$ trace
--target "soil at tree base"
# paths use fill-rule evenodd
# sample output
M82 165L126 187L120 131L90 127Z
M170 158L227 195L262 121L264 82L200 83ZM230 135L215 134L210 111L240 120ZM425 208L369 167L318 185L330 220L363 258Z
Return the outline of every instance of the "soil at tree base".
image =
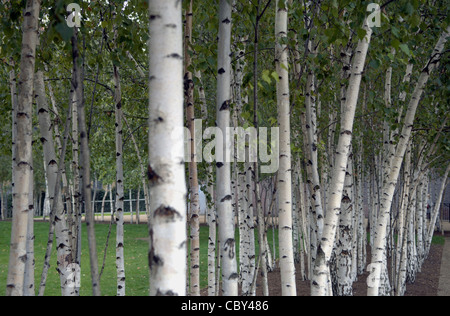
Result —
M407 284L407 288L405 296L437 296L438 292L441 261L443 250L443 245L432 245L431 247L429 256L423 264L421 272L417 273L415 284ZM270 296L281 296L281 279L279 268L269 274L269 290ZM367 271L365 274L358 276L358 280L353 284L353 292L354 296L367 296L367 285L366 281L369 274ZM297 296L310 296L310 281L302 281L299 273L300 269L300 265L296 267L297 283ZM257 287L257 295L262 295L261 287ZM370 247L367 248L367 258L370 258Z
M416 276L416 280L414 284L407 284L405 296L438 296L439 280L441 267L441 263L444 246L442 245L431 245L430 254L423 264L421 272L418 272ZM277 268L268 274L269 290L269 296L281 296L281 278L279 268ZM367 285L366 281L369 274L368 271L362 275L358 276L358 280L353 284L353 292L354 296L367 296ZM305 281L301 280L300 272L300 266L296 265L297 293L298 296L310 296L310 281ZM257 281L257 296L262 296L262 289L259 278ZM370 247L367 248L367 258L370 258ZM205 289L201 294L207 296L207 290Z

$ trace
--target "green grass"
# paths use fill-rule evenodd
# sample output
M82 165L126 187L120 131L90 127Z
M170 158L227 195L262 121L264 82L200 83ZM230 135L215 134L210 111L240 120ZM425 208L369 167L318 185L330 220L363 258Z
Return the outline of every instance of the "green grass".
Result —
M127 281L127 295L147 295L149 284L148 280L149 276L147 259L148 247L148 243L145 239L148 234L148 230L146 225L125 225L125 264ZM115 242L115 227L113 225L107 253L105 267L101 281L101 289L103 295L112 296L116 294ZM11 230L11 222L0 222L0 295L5 295L2 289L6 289L6 284L9 255L9 246ZM35 273L35 283L37 289L39 286L47 240L49 227L48 223L35 222L35 262L36 266ZM90 266L86 228L83 224L82 235L82 246L81 265L82 269L81 292L82 296L92 295L92 289L90 281ZM51 265L49 272L45 294L51 296L60 296L59 276L56 270L56 252L53 246L52 256L50 261ZM109 226L105 224L95 224L99 267L102 265L104 252Z
M445 237L441 235L434 235L432 239L432 244L435 245L442 245L442 247L445 243Z
M125 241L126 296L148 296L149 282L148 257L148 230L147 225L125 225ZM102 295L111 296L116 296L115 238L116 229L113 224L106 259L105 268L101 280L101 287ZM9 255L9 247L11 231L11 222L0 222L0 296L5 295ZM35 260L36 264L35 275L36 292L40 281L48 235L49 223L35 222ZM83 224L82 233L82 248L81 267L82 275L80 296L88 296L93 294L90 279L90 266L86 228ZM200 232L200 275L201 281L200 285L202 289L207 287L207 271L208 227L202 226ZM51 265L48 277L45 295L52 296L61 296L59 276L56 270L56 252L53 246ZM109 228L107 224L95 224L99 266L102 266L104 251ZM272 246L272 230L268 231L268 241ZM239 259L239 247L236 245L237 257ZM235 244L239 244L238 237Z

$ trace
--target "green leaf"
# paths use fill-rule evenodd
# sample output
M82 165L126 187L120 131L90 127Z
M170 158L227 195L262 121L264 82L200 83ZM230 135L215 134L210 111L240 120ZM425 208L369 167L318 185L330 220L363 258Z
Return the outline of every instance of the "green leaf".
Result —
M411 56L411 53L407 44L402 44L398 46L400 47L400 48L406 55Z
M270 75L270 71L268 70L264 70L262 74L262 79L269 84L271 84L272 80L271 82Z
M373 69L377 69L379 68L381 64L379 60L377 59L373 59L369 64Z
M358 39L363 40L367 33L367 31L362 28L359 28L357 31L357 33Z
M397 50L399 50L400 42L398 39L393 39L391 43L391 46Z
M279 82L280 81L278 73L275 71L273 72L272 72L271 76L276 80L274 81Z
M394 26L392 26L391 29L392 34L398 38L399 37L400 37L399 29Z

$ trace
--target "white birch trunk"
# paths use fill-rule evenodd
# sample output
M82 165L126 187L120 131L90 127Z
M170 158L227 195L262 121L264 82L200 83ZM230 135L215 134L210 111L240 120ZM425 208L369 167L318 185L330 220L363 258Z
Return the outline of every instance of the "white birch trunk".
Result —
M90 262L92 290L94 296L100 296L101 294L99 278L98 265L97 249L94 222L94 215L92 211L92 197L90 159L90 151L88 141L86 118L84 99L84 92L82 68L80 66L80 53L78 47L78 30L75 26L72 39L73 75L73 79L72 84L76 98L76 103L78 115L78 130L80 134L80 165L79 165L81 180L82 192L82 199L86 215L86 222L88 238L88 243ZM77 258L81 255L81 240L80 236L81 226L81 209L74 209L76 214L76 222L74 231L76 231L78 243Z
M407 220L409 217L409 211L407 210L407 206L409 198L410 172L411 166L411 142L409 142L407 148L405 155L404 176L404 185L401 204L400 206L399 221L398 247L397 254L397 268L398 276L396 280L397 282L396 284L397 296L403 296L405 289L407 269L407 253L408 249L407 245L408 229L408 224Z
M141 173L141 177L144 195L144 200L145 208L147 216L148 217L150 213L149 200L149 189L147 183L147 175L145 169L146 169L140 153L139 147L133 133L131 133L130 136L133 143L138 160ZM125 115L123 115L123 119L128 128L130 130L130 126L127 121ZM140 218L140 214L138 214L137 217L138 224L139 224ZM139 205L139 199L138 197L138 201L137 205ZM138 212L141 210L139 209L136 211Z
M217 229L216 210L214 204L214 187L213 183L214 179L213 172L213 168L211 164L208 168L206 183L208 194L210 195L213 205L212 207L207 201L207 221L209 229L208 252L208 296L216 296L217 292L216 265L216 245ZM207 102L204 88L202 82L198 88L199 97L201 105L202 119L204 122L208 122L208 115ZM196 71L196 76L201 82L201 71Z
M189 221L190 227L190 240L191 244L190 253L190 294L193 296L200 296L200 225L199 220L200 210L199 189L197 165L197 148L194 135L196 135L195 126L194 88L193 75L190 69L192 63L189 51L192 43L193 11L193 0L190 0L186 14L184 52L185 63L184 76L185 99L186 109L186 116L187 124L191 137L189 143L191 155L189 165L189 173L190 217Z
M355 254L353 250L353 233L355 228L353 222L354 202L353 198L352 159L353 154L350 153L348 161L342 200L342 208L339 223L338 239L336 247L336 253L337 283L337 296L353 296L353 287L352 289L353 281L352 276L353 258Z
M186 217L186 198L187 192L185 175L183 121L184 123L183 98L183 47L182 4L179 0L156 0L149 2L150 28L150 37L149 48L150 66L149 135L149 160L148 175L150 186L150 241L149 256L150 278L150 296L186 296L186 266L187 244Z
M79 288L73 287L73 283L69 280L73 275L72 271L74 260L72 256L72 247L68 232L67 225L64 215L64 211L62 197L60 190L56 191L56 187L62 184L57 182L58 174L59 169L54 144L48 105L45 93L44 78L43 73L40 71L35 74L35 92L37 101L40 130L47 172L47 176L49 183L49 195L50 203L55 211L51 219L55 224L55 232L57 248L57 268L60 275L62 296L78 296L79 292Z
M280 130L280 165L278 173L278 184L279 214L279 241L280 261L282 296L296 296L295 268L294 263L292 232L292 193L291 184L292 182L290 126L290 103L289 88L288 55L287 46L280 42L287 37L288 19L288 3L284 0L277 0L275 26L276 44L275 59L276 67L279 78L277 86L278 119Z
M123 117L122 104L121 86L119 69L115 64L113 68L115 91L114 99L115 107L115 120L116 170L116 201L115 205L116 241L116 258L117 280L117 296L125 296L126 292L124 246L124 197L124 181L123 158L123 130L122 115ZM115 37L117 37L117 30L116 30Z
M34 205L34 181L30 181L29 186L29 207L27 235L26 256L26 261L24 283L24 296L35 296L35 284L34 286L35 278L35 267L34 244L34 238L35 240L34 231L34 215L35 210ZM31 179L34 179L33 162L32 162Z
M431 221L426 235L425 244L425 254L428 256L430 250L432 239L434 232L436 223L439 213L442 200L445 190L447 182L449 171L450 173L450 165L449 163L445 172L441 186L439 192L438 197L433 210L431 214Z
M33 92L34 77L36 54L36 47L38 40L38 29L39 13L41 4L41 0L28 0L26 3L26 8L24 12L22 44L20 69L18 102L16 112L17 131L16 138L16 150L14 170L13 218L12 221L11 234L10 251L6 291L6 296L21 296L25 293L23 288L24 284L25 268L26 262L28 217L30 209L29 198L30 182L32 182L32 114Z
M217 184L217 205L219 224L219 233L222 267L222 281L223 286L222 290L224 296L238 296L238 278L235 245L235 240L234 219L232 205L230 159L229 155L231 142L225 130L230 127L230 111L231 93L230 89L231 81L231 30L232 22L230 1L225 0L220 0L219 4L218 65L217 90L217 123L224 136L222 147L216 148Z
M365 20L364 27L367 33L364 39L360 40L358 44L353 62L352 71L346 96L345 108L341 122L341 129L332 176L328 208L326 212L327 216L324 227L324 232L318 248L316 263L314 268L312 285L311 289L312 295L319 296L323 296L332 295L329 292L329 263L333 249L341 206L342 195L350 146L352 138L354 117L366 58L370 42L372 31L367 25Z

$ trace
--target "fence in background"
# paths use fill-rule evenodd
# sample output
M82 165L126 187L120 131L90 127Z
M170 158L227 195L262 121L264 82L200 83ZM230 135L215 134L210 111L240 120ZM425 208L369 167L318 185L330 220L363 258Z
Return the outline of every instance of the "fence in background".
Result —
M450 203L443 203L442 208L441 206L441 211L442 217L441 217L443 221L447 221L450 222Z

